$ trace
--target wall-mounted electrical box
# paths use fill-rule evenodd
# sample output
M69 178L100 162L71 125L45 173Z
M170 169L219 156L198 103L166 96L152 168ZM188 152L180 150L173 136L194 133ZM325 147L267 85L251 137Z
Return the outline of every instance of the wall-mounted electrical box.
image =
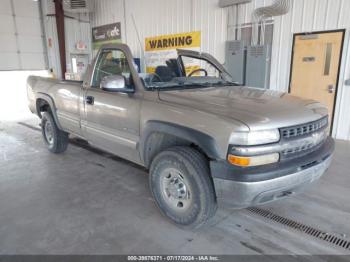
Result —
M244 42L242 41L227 41L226 44L226 53L225 58L226 56L225 66L226 68L233 78L234 81L241 85L245 85L245 76L246 58Z
M222 8L234 5L248 3L253 1L251 0L220 0L219 2L219 6Z
M257 46L248 46L247 49L246 73L246 85L252 87L264 88L268 89L269 87L270 78L271 56L271 45L259 45Z

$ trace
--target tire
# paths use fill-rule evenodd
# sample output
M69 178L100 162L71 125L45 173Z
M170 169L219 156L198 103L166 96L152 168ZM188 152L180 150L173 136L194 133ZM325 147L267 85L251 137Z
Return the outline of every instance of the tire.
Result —
M42 131L43 138L45 143L48 147L49 151L56 154L62 153L66 151L68 144L68 140L69 134L59 129L56 124L51 113L49 112L44 112L42 115L41 127Z
M174 147L158 154L152 162L149 175L150 188L154 198L158 206L163 214L176 224L184 228L192 229L196 229L207 223L215 215L217 208L216 198L213 183L210 176L208 161L201 153L196 150L189 147Z

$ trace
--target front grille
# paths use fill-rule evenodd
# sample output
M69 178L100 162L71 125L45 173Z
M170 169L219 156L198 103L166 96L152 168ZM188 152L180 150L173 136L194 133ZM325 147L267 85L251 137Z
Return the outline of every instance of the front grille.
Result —
M296 126L289 127L280 129L281 135L281 140L288 144L289 146L281 152L281 160L288 160L301 157L310 153L316 150L321 146L326 139L327 135L324 131L328 124L328 117L324 117L316 121Z
M327 116L316 121L296 126L284 128L281 129L281 138L285 139L289 139L301 136L305 136L318 131L326 127L327 127L328 123L328 116Z
M302 157L316 150L321 147L324 141L323 141L318 144L316 144L316 145L312 143L301 146L288 149L281 152L280 160L289 160Z
M309 150L310 149L314 147L315 145L311 143L310 144L302 145L304 146L297 147L282 151L282 154L287 155L294 154Z

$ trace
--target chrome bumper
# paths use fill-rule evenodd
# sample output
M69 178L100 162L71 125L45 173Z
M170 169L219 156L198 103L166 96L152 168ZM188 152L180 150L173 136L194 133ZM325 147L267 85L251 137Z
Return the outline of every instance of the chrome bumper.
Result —
M217 197L219 205L222 204L235 208L242 208L260 205L286 197L299 192L320 178L329 167L332 160L332 154L324 161L312 167L299 171L292 174L268 180L253 182L245 182L221 179L219 178L213 178Z

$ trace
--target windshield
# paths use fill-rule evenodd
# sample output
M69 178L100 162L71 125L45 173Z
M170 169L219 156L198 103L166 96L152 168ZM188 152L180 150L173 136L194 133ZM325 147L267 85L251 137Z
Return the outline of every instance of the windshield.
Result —
M190 88L238 85L232 79L232 77L222 68L220 69L216 64L211 62L206 58L196 53L197 56L181 55L177 58L167 60L164 64L158 66L153 70L155 71L148 74L141 74L140 76L144 81L146 88L163 90L185 88Z

